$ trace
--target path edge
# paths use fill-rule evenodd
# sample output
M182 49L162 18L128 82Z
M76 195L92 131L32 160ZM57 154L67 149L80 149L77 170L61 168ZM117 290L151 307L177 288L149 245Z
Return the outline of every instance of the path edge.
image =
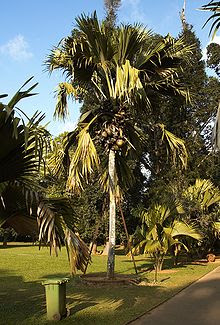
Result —
M213 270L210 271L198 278L194 281L190 283L186 286L181 289L177 292L172 295L171 297L167 298L163 301L150 309L149 310L145 312L133 319L123 324L124 325L128 325L146 315L155 309L174 297L184 290L193 285L209 274L213 273L217 268L220 268L220 265L216 266Z

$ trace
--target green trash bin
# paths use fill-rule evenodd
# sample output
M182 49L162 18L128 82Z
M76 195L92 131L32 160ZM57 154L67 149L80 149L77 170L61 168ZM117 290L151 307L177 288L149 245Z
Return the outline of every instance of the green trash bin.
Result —
M52 278L54 279L49 279L42 282L42 283L45 287L46 298L47 314L47 319L50 320L59 320L64 317L68 316L68 312L66 306L66 283L70 280L67 278Z

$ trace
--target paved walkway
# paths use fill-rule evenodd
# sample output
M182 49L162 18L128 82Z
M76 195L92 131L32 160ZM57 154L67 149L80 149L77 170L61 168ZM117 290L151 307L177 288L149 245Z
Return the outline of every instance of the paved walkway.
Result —
M191 285L169 300L146 314L137 320L128 324L132 325L173 325L220 325L220 267L217 267L216 269Z

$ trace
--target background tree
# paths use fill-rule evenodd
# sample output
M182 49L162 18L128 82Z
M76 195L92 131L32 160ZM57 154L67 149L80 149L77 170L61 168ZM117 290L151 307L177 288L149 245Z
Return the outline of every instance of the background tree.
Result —
M157 115L163 120L166 127L179 137L185 140L188 156L188 162L187 169L184 171L177 168L173 168L170 162L165 159L166 155L166 151L156 149L153 143L148 143L148 147L146 150L150 155L143 157L143 162L150 165L150 172L146 184L148 201L145 204L152 204L153 200L157 202L158 198L162 199L166 199L166 189L168 183L175 184L179 183L180 189L183 183L189 184L193 184L196 178L203 176L212 180L217 185L219 185L219 156L215 153L211 151L212 131L212 124L215 118L217 108L217 104L220 93L219 81L216 78L207 76L205 70L205 63L202 59L202 52L199 40L196 36L191 26L185 22L183 29L179 36L184 38L185 44L193 46L191 54L189 54L189 61L183 64L183 70L180 76L189 88L191 92L191 101L186 103L179 97L169 99L169 101L162 101L157 103Z
M204 25L203 27L211 20L213 19L214 21L211 26L209 35L213 34L212 35L212 38L213 40L216 34L219 29L220 25L220 2L212 0L207 4L203 6L202 6L201 10L207 10L213 12L213 13L208 19ZM219 103L218 111L216 116L216 120L215 125L213 132L213 141L214 147L217 151L218 150L220 149L220 105Z
M105 21L109 27L115 27L116 23L117 15L117 11L121 5L121 0L104 0L104 4L106 13L106 16Z
M216 43L210 43L207 47L207 66L212 69L214 70L218 77L220 77L220 45Z

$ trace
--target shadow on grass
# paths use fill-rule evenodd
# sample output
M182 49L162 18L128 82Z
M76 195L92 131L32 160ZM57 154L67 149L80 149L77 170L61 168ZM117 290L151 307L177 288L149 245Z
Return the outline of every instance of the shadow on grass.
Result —
M124 248L119 248L115 250L115 254L116 256L120 256L123 255L124 256L125 255L125 251Z
M42 316L44 312L45 307L44 296L44 290L41 284L36 282L24 282L23 278L12 273L6 270L1 270L0 275L0 324L18 324L23 321L34 315L37 318Z
M123 324L152 308L173 295L173 293L178 291L181 287L169 288L169 291L163 283L171 277L165 274L158 285L142 286L127 285L111 286L112 285L102 286L86 285L81 282L78 276L70 279L67 285L67 304L71 313L70 317L64 320L63 324L68 325L72 324L83 325L89 325L94 324L98 325ZM47 322L45 318L46 314L44 288L40 282L25 282L22 277L3 269L0 274L0 324L15 325L35 325L56 324L53 322ZM209 289L210 281L204 282L203 287L215 296L220 292L220 281L215 280ZM67 273L58 273L56 274L44 274L41 279L57 277L66 277ZM196 296L188 297L192 307L199 297L200 290ZM202 299L207 302L205 296ZM140 265L143 269L144 264Z
M70 310L70 317L65 320L65 324L72 324L74 321L77 324L109 324L111 319L116 311L123 311L123 314L128 309L133 307L137 301L137 295L142 298L146 297L146 290L143 288L139 288L131 286L114 286L108 285L103 287L95 286L88 286L82 283L78 276L73 278L67 283L67 306ZM46 321L46 311L44 287L41 285L41 281L37 282L25 282L22 277L15 274L7 270L1 270L0 275L0 324L15 325L21 324L24 325L56 324L55 323ZM56 277L66 277L67 273L59 273L55 274L45 274L41 279ZM155 286L149 290L153 292L159 289ZM115 318L112 323L117 324Z
M25 243L18 244L14 245L16 244L8 243L7 246L2 246L4 245L0 244L0 249L4 249L17 248L23 248L30 247L39 246L31 243L23 244Z
M162 269L165 270L174 270L187 267L190 265L195 265L197 264L202 266L206 266L208 264L204 262L199 263L201 262L197 261L199 262L194 261L186 262L181 261L176 265L174 265L174 262L173 257L169 257L164 260ZM137 269L139 271L143 269L151 270L154 269L154 260L148 257L144 258L140 258L137 256L135 257L134 257ZM132 260L128 258L127 260L123 260L122 263L132 263ZM132 268L130 268L127 270L132 270ZM143 262L140 264L138 263Z
M70 315L74 315L74 314L83 310L87 308L92 307L100 304L97 303L99 302L91 301L81 301L81 299L67 298L67 306L69 307L70 311ZM73 307L70 307L71 306Z
M68 273L55 273L53 274L47 274L40 278L42 279L39 280L45 281L43 280L50 279L63 278L67 278L71 279L71 275Z

